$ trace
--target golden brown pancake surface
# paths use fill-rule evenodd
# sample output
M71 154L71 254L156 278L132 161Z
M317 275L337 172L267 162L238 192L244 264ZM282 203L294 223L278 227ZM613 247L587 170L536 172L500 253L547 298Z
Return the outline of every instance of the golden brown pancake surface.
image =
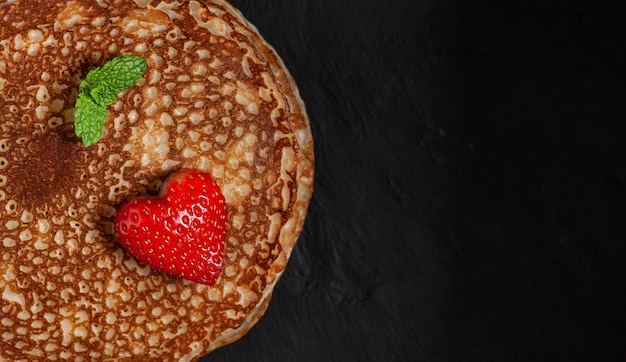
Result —
M313 142L305 109L294 82L278 56L236 9L224 1L136 1L88 0L72 1L0 0L0 243L0 361L69 360L193 360L242 336L262 315L301 230L313 189ZM164 274L138 263L120 247L112 231L114 210L134 196L156 193L162 179L179 168L194 168L210 171L226 198L229 215L222 273L214 286L200 285ZM78 85L88 71L121 54L134 54L146 58L149 67L138 85L123 92L110 110L102 140L87 149L74 134L73 117Z

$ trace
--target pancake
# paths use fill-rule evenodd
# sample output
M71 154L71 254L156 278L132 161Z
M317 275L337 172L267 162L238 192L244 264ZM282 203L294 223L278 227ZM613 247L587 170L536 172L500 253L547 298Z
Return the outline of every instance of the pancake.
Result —
M224 1L79 0L75 1L1 0L0 5L0 242L0 361L71 360L192 361L243 336L263 314L302 229L313 186L313 143L308 117L294 81L277 54L235 8ZM222 271L214 286L202 285L162 273L138 262L120 246L113 229L113 216L119 207L135 196L156 194L164 178L183 167L210 172L225 196L228 214ZM79 85L87 72L122 54L135 54L147 60L148 68L139 84L119 94L109 113L101 141L86 148L74 134L74 108Z

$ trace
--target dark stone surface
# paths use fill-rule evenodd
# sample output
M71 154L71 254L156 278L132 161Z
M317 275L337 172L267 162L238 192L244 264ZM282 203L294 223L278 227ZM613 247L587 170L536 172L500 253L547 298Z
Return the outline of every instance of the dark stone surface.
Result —
M626 3L601 1L590 4L581 1L477 2L442 0L239 0L233 2L277 50L296 79L307 106L316 143L316 172L315 191L304 231L265 316L243 339L202 359L206 362L253 361L586 361L626 360L626 144L622 125L626 120Z

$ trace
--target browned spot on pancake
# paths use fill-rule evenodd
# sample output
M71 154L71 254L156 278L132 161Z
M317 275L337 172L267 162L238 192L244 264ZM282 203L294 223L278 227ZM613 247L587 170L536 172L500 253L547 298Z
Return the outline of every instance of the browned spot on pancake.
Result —
M11 159L7 162L9 166L4 172L8 179L6 192L12 195L20 207L27 208L33 208L39 205L47 205L55 201L58 195L68 194L76 181L75 168L81 168L78 164L83 162L80 156L80 144L74 139L69 139L55 132L50 132L34 137L14 146L10 155Z

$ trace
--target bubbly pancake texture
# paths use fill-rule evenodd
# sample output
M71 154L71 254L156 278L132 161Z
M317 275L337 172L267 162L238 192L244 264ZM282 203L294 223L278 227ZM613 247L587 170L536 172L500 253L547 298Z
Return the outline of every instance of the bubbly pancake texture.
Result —
M0 261L0 361L72 360L191 361L242 336L262 315L301 230L313 187L313 142L305 109L295 84L279 57L237 10L224 1L79 0L75 1L26 0L0 0ZM117 208L134 196L156 193L162 179L179 168L195 168L210 172L226 198L229 214L222 272L214 286L199 285L161 273L137 262L120 247L113 232L113 216ZM78 85L88 71L121 54L134 54L146 58L149 67L138 85L123 92L110 110L102 141L86 149L74 134L73 117Z

